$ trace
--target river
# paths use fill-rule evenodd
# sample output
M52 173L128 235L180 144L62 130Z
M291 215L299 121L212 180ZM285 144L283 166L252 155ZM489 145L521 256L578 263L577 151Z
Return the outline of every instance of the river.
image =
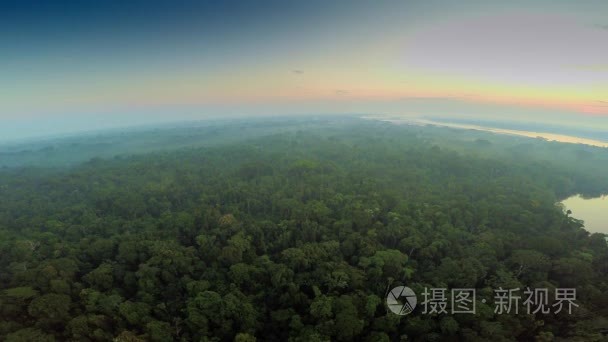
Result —
M546 132L540 132L519 130L487 127L477 125L441 122L424 119L410 118L398 118L400 119L377 117L362 117L367 118L377 119L390 122L397 124L402 124L427 125L441 126L460 129L476 130L489 132L497 134L501 134L523 136L531 138L542 138L546 140L566 143L583 144L593 146L608 148L608 142L580 137Z
M571 216L584 221L585 229L593 233L601 233L608 234L608 196L604 196L596 198L586 199L581 197L579 194L568 198L561 202L567 210L571 210L572 212Z

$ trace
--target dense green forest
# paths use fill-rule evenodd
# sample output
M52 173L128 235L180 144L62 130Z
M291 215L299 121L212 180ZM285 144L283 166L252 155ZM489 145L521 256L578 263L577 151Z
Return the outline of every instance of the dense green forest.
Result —
M410 126L350 118L330 118L323 120L290 119L231 123L107 136L117 146L139 146L116 153L117 149L89 149L91 140L47 142L33 150L5 150L0 173L0 340L9 341L348 341L512 341L604 341L608 323L608 248L604 235L585 232L583 223L556 203L575 193L591 196L608 193L608 150L600 148L447 128ZM386 310L386 291L401 284L421 294L424 288L476 288L477 314L422 314L419 308L405 317ZM571 313L495 314L493 289L576 287L578 306ZM36 162L35 156L45 156L44 147L56 154L56 161ZM167 147L167 137L179 136L182 131L182 141Z

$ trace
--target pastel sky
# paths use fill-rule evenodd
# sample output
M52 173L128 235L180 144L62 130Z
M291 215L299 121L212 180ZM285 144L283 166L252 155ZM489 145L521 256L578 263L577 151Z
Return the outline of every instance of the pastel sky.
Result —
M154 1L42 1L24 0L0 2L0 127L0 135L22 136L110 126L233 115L348 113L408 114L588 123L608 122L608 0L464 1L327 1Z

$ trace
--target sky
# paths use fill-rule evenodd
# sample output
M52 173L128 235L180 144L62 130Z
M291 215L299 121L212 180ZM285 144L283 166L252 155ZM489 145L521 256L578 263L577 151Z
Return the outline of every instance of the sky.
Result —
M463 117L573 124L608 128L608 0L465 1L357 1L296 1L155 1L59 1L7 0L0 2L0 140L14 138L129 125L230 116L347 113Z

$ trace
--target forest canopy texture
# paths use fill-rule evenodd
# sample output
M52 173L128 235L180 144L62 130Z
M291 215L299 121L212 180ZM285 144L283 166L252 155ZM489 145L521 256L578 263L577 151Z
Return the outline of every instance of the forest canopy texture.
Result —
M11 151L0 155L0 237L0 340L9 341L320 341L486 341L537 340L602 341L608 328L608 249L604 235L587 233L582 222L556 203L577 192L589 197L608 192L608 151L600 148L444 128L410 126L355 119L320 120L290 120L244 123L225 123L197 128L116 135L110 139L115 146L149 146L112 153L86 143L99 137L82 137L80 143L58 141L38 150ZM420 294L426 288L476 288L477 314L422 314L419 308L406 317L387 311L385 300L388 289L404 284ZM494 313L493 290L500 288L577 288L577 308L560 314ZM55 155L54 162L36 163L33 156ZM179 146L166 146L167 137L182 136Z

